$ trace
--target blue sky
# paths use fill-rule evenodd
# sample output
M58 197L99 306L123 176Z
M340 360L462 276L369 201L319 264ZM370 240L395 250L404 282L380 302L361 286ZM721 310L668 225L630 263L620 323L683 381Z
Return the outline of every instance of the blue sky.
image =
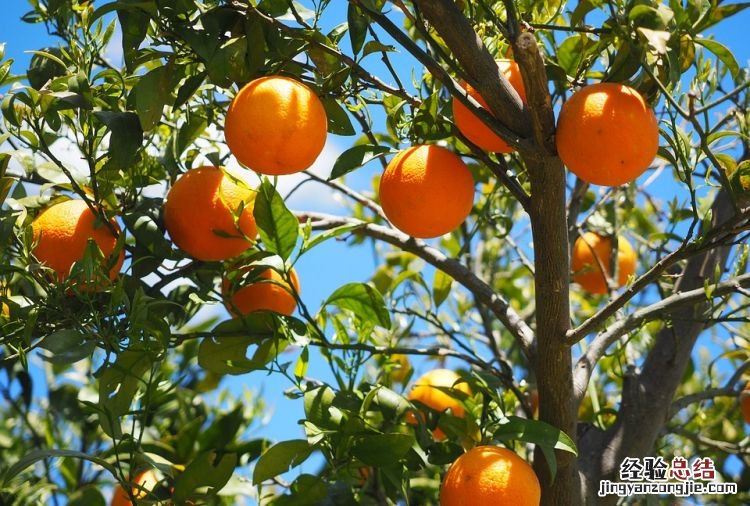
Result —
M302 283L302 296L309 308L314 311L327 296L338 287L348 282L368 280L374 269L373 257L369 247L351 248L338 241L328 241L302 257L296 267ZM259 372L229 380L226 385L237 391L247 388L262 393L267 405L275 411L270 423L253 434L277 439L301 437L303 433L296 421L302 417L302 406L300 402L287 400L281 393L291 385L275 378L270 378ZM31 56L25 50L39 48L57 43L48 37L43 26L23 23L19 18L30 9L26 0L4 0L3 5L6 19L0 41L6 42L6 56L15 58L14 73L23 73ZM748 43L747 28L750 24L750 16L746 11L740 15L723 23L715 34L717 39L733 50L741 66L746 67L750 58L750 47ZM290 207L298 209L317 209L329 212L343 212L343 208L336 204L330 191L318 185L309 184L289 202ZM330 136L327 147L315 170L322 175L326 175L336 157L355 139ZM378 171L378 164L373 162L367 168L347 181L355 187L369 189L371 177ZM403 81L409 82L413 76L414 64L410 58L396 54L394 58ZM325 369L318 359L311 368L309 374L314 377L328 378ZM282 188L290 190L298 179L287 179L282 184ZM212 311L218 311L224 316L223 308L217 307ZM341 11L341 20L345 19L345 12ZM376 120L382 120L382 116L375 115ZM330 26L337 24L331 19Z

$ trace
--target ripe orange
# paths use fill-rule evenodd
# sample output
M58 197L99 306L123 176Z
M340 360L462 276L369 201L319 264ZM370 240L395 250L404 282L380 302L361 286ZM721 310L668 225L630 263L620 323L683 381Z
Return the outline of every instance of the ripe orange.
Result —
M461 455L452 465L444 477L440 492L440 506L539 506L541 498L541 490L539 481L533 469L526 461L508 449L492 446L478 446Z
M456 383L460 380L460 376L450 369L435 369L426 373L417 379L407 398L412 401L418 401L432 409L441 412L451 409L453 416L462 417L466 413L460 401L437 387L449 388L454 391L469 395L473 394L467 382ZM433 431L433 435L436 440L441 440L445 439L445 434L439 427ZM417 420L413 412L407 412L406 422L416 426Z
M40 213L32 223L32 227L35 244L32 252L41 263L54 270L59 281L63 281L68 277L73 264L83 258L89 239L94 241L108 261L114 252L117 242L117 238L108 227L101 223L97 223L97 216L83 200L68 200L52 205ZM124 261L124 251L120 251L118 258L110 270L109 276L112 281L117 277ZM112 225L119 235L120 229L115 221L111 220Z
M464 105L454 97L452 102L453 106L454 119L457 127L469 140L484 150L501 153L509 153L514 150L501 138L497 135ZM523 102L526 103L525 89L519 66L515 61L507 59L501 59L496 61L499 69L519 95ZM489 107L477 90L462 80L461 85L473 99L485 108Z
M659 143L659 131L657 121L653 111L637 91L625 85L614 83L598 83L583 88L572 95L563 105L558 120L556 136L556 143L559 156L568 168L584 181L597 185L616 186L633 181L647 169L656 156Z
M269 175L282 175L295 173L306 169L313 164L325 145L327 133L327 116L321 101L310 88L298 81L284 76L267 76L253 80L240 90L228 108L224 128L227 145L239 162L257 172Z
M292 288L288 285L277 271L269 268L262 272L246 286L235 286L225 277L223 284L223 295L226 307L233 316L246 315L252 312L264 310L278 313L289 316L295 311L297 304L296 300L291 292ZM290 269L289 274L295 292L300 293L299 281L295 269Z
M742 412L745 423L750 424L750 382L748 382L743 390L740 395L740 399L741 407Z
M474 186L474 179L468 168L459 157L447 149L434 145L418 145L406 149L400 152L391 160L381 178L379 190L381 204L384 212L393 225L402 231L415 237L426 238L436 237L450 232L462 223L470 212L473 204Z
M150 469L138 473L133 481L133 485L131 492L136 499L140 499L144 498L151 492L160 481L155 471ZM132 506L133 504L122 485L118 484L115 488L111 504L111 506Z
M177 246L196 259L207 261L215 261L229 259L242 253L251 245L250 241L255 239L257 231L252 211L256 192L248 187L237 184L219 168L210 165L190 170L178 178L168 193L164 209L165 224L170 236ZM236 217L241 207L243 211Z
M610 275L610 267L612 247L611 238L602 236L593 232L586 232L575 241L572 254L572 262L573 280L589 292L596 294L603 294L608 293L607 282L599 264L603 266L608 276ZM623 286L627 281L628 277L635 273L636 265L636 254L628 241L621 236L618 240L618 277L617 282L618 286Z

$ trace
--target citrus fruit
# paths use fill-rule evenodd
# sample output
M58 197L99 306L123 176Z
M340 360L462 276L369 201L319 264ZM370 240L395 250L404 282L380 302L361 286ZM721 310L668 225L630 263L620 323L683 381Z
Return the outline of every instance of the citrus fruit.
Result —
M236 183L218 167L205 166L190 170L178 178L168 193L164 208L164 217L167 230L175 244L193 258L205 261L216 261L229 259L244 252L255 238L257 231L253 215L255 191L244 185Z
M450 232L462 223L470 212L473 204L474 182L471 172L459 157L447 149L434 145L417 145L401 151L391 160L381 178L379 190L380 200L384 213L394 226L405 233L418 238L427 238L436 237Z
M472 395L468 384L462 381L458 383L460 376L452 370L446 369L435 369L426 373L416 380L413 387L408 396L410 401L418 401L437 412L445 412L449 408L454 416L463 417L465 413L464 407L457 398L446 393L443 389L450 389L456 392L461 392L467 395ZM432 432L436 440L441 440L445 439L445 434L439 427ZM406 420L408 424L417 425L417 419L413 412L408 412Z
M614 83L598 83L583 88L575 93L564 103L559 115L556 134L556 143L558 154L566 166L584 181L597 185L616 186L633 181L647 169L656 156L659 143L659 131L657 121L653 111L637 91L625 85Z
M238 280L233 283L225 277L223 284L223 294L226 308L234 316L246 315L252 312L264 310L278 313L289 316L295 311L297 303L290 286L277 271L268 268L256 275L248 274L252 277L247 285ZM296 293L300 292L299 281L295 270L291 269L288 274Z
M60 282L67 279L73 264L83 258L89 239L94 241L108 262L113 254L117 243L117 238L110 229L98 220L98 215L93 212L83 200L67 200L52 205L40 213L32 223L33 236L35 243L33 253L40 262L53 270ZM124 251L120 251L119 255L109 272L110 279L115 280L124 262ZM115 221L111 219L110 224L119 235L120 229ZM83 280L87 284L92 281Z
M391 366L389 372L391 379L395 382L402 383L406 382L412 370L411 365L406 355L402 354L394 354L389 357L388 362Z
M612 244L611 238L603 236L593 232L586 232L575 241L572 253L572 262L573 280L589 292L595 294L604 294L609 292L607 282L600 266L603 266L608 277L610 273ZM618 240L618 262L617 266L618 276L617 283L618 287L623 286L629 277L635 273L636 265L636 254L628 241L621 236Z
M539 506L541 498L541 490L539 481L533 469L526 461L510 450L494 446L478 446L466 452L455 460L444 477L440 488L440 506Z
M132 483L131 493L136 499L140 499L144 498L153 490L160 480L155 471L150 469L138 473ZM119 483L115 488L111 504L111 506L133 506L130 497L122 486Z
M742 412L745 423L750 424L750 382L748 382L743 390L740 395L740 399L741 407Z
M224 128L227 145L239 162L257 172L269 175L282 175L295 173L306 169L312 165L323 149L327 134L327 116L321 101L311 89L297 80L282 76L267 76L253 80L242 88L232 101L227 111Z
M485 151L504 153L509 153L514 150L500 137L496 134L462 103L454 97L452 102L454 118L457 128L473 143ZM522 101L526 103L525 89L519 66L515 61L507 59L501 59L496 61L499 69L519 95ZM461 85L471 97L487 110L488 106L477 90L462 80Z

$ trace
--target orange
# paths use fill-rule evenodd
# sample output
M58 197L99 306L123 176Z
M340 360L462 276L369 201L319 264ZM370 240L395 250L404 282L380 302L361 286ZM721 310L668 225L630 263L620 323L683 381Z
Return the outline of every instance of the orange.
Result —
M68 278L72 265L83 258L89 239L93 240L99 248L108 262L113 254L117 243L117 238L107 226L97 222L98 217L83 200L67 200L52 205L40 213L32 223L33 236L35 243L33 253L40 262L53 270L60 282ZM115 280L124 262L124 251L120 251L117 259L109 272L110 279ZM109 222L119 235L120 229L115 220Z
M145 498L155 487L161 481L153 469L149 469L138 473L133 481L133 486L131 490L132 495L137 499ZM130 497L126 492L122 485L118 484L115 488L111 504L111 506L133 506Z
M744 420L746 423L750 424L750 382L748 382L743 390L740 395L741 408Z
M463 406L459 400L437 387L449 388L454 391L468 395L472 394L468 384L464 382L457 383L460 379L459 375L450 369L435 369L426 373L417 379L407 398L412 401L418 401L437 412L445 412L449 408L454 416L463 417L465 413ZM445 434L439 427L432 432L436 440L441 440L445 439ZM417 419L413 412L408 412L406 420L408 424L417 425Z
M614 83L599 83L582 88L571 96L563 105L558 120L556 136L556 143L559 156L567 167L584 181L597 185L616 186L633 181L647 169L656 156L659 144L659 131L657 121L653 111L637 91L625 85Z
M434 145L417 145L401 151L391 160L381 178L379 190L380 200L384 213L394 226L407 234L421 238L436 237L450 232L460 225L470 213L473 204L474 182L471 172L459 157L447 149Z
M164 209L165 224L170 236L177 246L192 257L205 261L216 261L229 259L244 252L255 238L257 233L253 212L255 191L245 186L236 183L219 168L210 165L190 170L178 178L168 193Z
M454 119L457 127L470 141L485 151L504 153L509 153L515 150L483 123L481 119L470 111L467 107L454 97L453 102ZM519 66L515 61L507 59L499 59L497 63L499 69L519 95L522 101L526 103L525 89ZM478 91L462 80L461 85L467 92L473 98L487 110L488 105Z
M312 90L300 82L285 76L267 76L251 81L240 90L231 103L226 114L224 129L227 145L239 162L257 172L269 175L283 175L299 172L311 166L320 154L325 144L327 133L327 116L321 101Z
M595 294L603 294L608 293L607 282L601 269L600 262L608 276L610 275L610 267L612 247L611 238L602 236L593 232L586 232L575 241L572 254L572 262L573 280L589 292ZM636 265L636 254L628 241L620 236L618 240L618 278L617 282L618 286L623 286L629 277L635 273Z
M541 490L539 481L533 469L526 461L510 450L494 446L478 446L461 455L451 466L443 480L440 492L440 506L539 506L541 498Z
M223 294L226 308L233 316L246 315L252 312L266 310L289 316L295 311L297 304L291 288L277 271L269 268L263 271L252 279L249 284L242 286L235 286L225 277L223 284ZM300 293L299 281L295 269L290 269L289 274L295 292Z

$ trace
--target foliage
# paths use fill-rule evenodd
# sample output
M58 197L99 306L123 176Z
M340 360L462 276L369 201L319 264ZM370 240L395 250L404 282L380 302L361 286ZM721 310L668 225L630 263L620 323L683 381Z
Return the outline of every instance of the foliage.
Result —
M587 430L609 434L626 424L627 386L637 370L648 394L649 354L668 339L691 341L675 389L638 409L661 422L649 456L711 457L724 481L740 481L740 495L722 498L722 504L747 504L750 479L750 452L736 396L750 362L747 302L748 71L726 46L708 35L726 18L740 14L749 4L698 0L660 2L655 0L455 2L492 55L504 55L520 31L533 33L541 51L552 103L556 109L575 87L600 80L629 83L655 108L662 136L658 159L639 182L615 188L591 187L567 174L567 233L571 244L584 229L629 237L637 252L639 269L625 291L596 297L570 284L570 329L561 362L592 360L587 370L553 386L577 413L578 433L556 424L557 409L542 394L540 420L529 401L537 387L556 383L545 371L551 365L534 359L540 297L560 297L536 289L544 244L530 245L535 224L528 202L537 196L528 144L515 142L521 154L497 155L480 151L455 129L449 100L459 79L476 80L441 30L426 22L421 2L242 0L32 0L23 21L45 25L57 45L37 49L25 72L0 53L0 83L3 87L0 170L0 300L9 306L9 317L0 316L0 504L103 504L112 486L151 466L164 475L164 484L140 504L167 499L205 504L236 504L243 499L272 505L437 504L440 479L449 464L471 445L503 443L542 466L563 482L571 455L605 455L579 435ZM312 88L325 105L330 133L347 146L330 168L330 179L307 173L304 180L330 188L348 199L345 216L288 208L277 179L259 179L254 211L260 239L241 261L276 270L288 281L290 267L328 240L346 241L352 248L372 247L377 265L369 280L337 287L315 308L306 304L303 272L296 316L256 314L237 319L196 317L202 308L221 302L221 282L228 265L193 260L172 246L164 228L162 206L166 190L182 172L203 164L234 164L221 132L227 106L239 87L257 77L277 74L295 77ZM468 161L478 187L471 216L458 229L426 244L391 228L377 203L375 167L404 146L441 142ZM116 216L123 228L126 265L119 279L100 294L77 289L73 282L54 283L32 255L31 219L60 194L100 203L102 218ZM403 419L415 406L391 373L393 354L405 354L425 368L451 361L475 394L459 398L467 413L464 418L431 412L414 428ZM281 378L304 409L301 431L277 442L257 436L266 403L253 392L239 398L226 388L228 376L259 379L268 374ZM696 274L690 261L715 252L725 254ZM87 273L103 268L95 250L78 263ZM722 194L731 196L731 217L716 223ZM60 156L61 147L72 147L81 159L74 166ZM106 60L120 33L123 62ZM503 119L488 123L506 138L511 130ZM701 326L692 341L680 334L697 321ZM317 360L329 369L321 378L309 373ZM435 442L430 431L438 425L449 437ZM334 257L321 270L338 268Z

